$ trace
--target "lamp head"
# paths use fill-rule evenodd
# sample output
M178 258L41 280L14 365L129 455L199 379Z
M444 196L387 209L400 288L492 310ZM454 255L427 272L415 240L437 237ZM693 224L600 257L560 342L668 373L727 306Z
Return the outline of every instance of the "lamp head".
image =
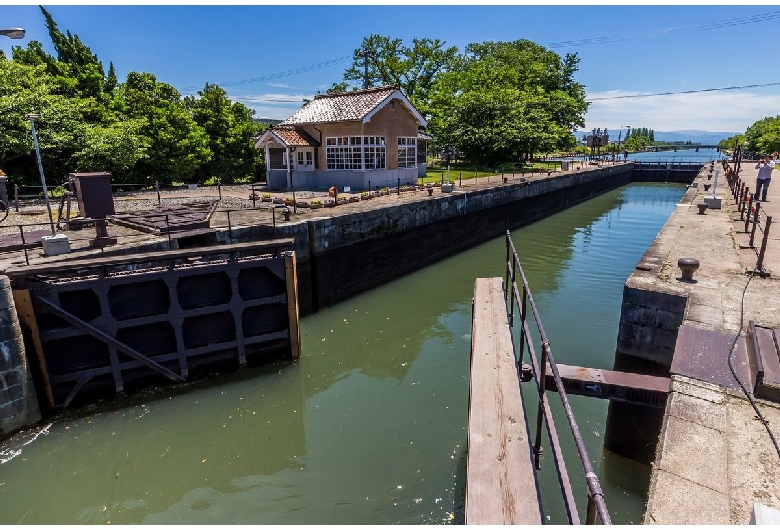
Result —
M25 35L25 30L21 28L8 28L6 29L0 29L0 35L5 35L12 39L22 39Z

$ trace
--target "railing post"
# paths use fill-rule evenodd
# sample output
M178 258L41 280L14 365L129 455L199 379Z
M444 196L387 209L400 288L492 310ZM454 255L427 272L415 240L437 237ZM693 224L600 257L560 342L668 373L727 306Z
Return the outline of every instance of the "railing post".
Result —
M230 210L227 210L227 218L229 233L229 237L231 242L233 241L232 230L231 222L230 217ZM274 226L275 228L275 224L274 222ZM273 207L272 210L273 212Z
M746 206L745 225L744 229L744 233L748 233L749 226L751 214L753 210L752 211L752 206L755 202L747 199L750 195L748 190L746 190L746 200L747 201Z
M29 265L29 260L23 231L23 227L22 225L18 225L20 232L23 248L25 256L26 264Z
M594 500L589 490L587 497L588 502L587 503L586 519L585 524L588 525L595 525L596 508Z
M15 205L15 209L18 214L19 211L19 188L18 184L14 184L14 189Z
M541 464L540 459L542 451L542 433L544 413L544 401L546 398L546 370L549 348L549 343L546 341L542 343L542 354L539 365L538 384L539 394L539 398L534 448L534 465L537 470L541 470Z
M159 185L159 181L156 180L155 183L155 187L158 201L158 205L161 205L161 199Z
M769 232L772 221L772 216L767 216L766 224L763 231L763 235L761 247L756 265L756 270L761 271L763 270L763 262L768 239Z
M173 250L172 247L172 243L170 226L169 221L169 216L167 213L165 216L168 238L169 246L169 250Z
M760 218L760 209L761 205L759 202L755 202L755 210L752 229L751 228L751 233L749 243L749 248L754 248L754 238L757 226L759 222Z

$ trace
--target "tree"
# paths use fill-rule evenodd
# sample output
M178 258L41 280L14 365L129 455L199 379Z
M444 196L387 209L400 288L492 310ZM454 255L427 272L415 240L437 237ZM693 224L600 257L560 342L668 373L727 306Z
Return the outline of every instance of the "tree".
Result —
M532 159L534 153L573 148L575 142L572 133L584 125L583 117L588 105L585 99L584 86L574 80L578 62L577 55L568 55L564 58L530 41L522 39L514 42L487 42L469 45L465 56L458 61L459 67L453 71L441 73L437 78L431 98L432 117L429 124L437 143L453 145L473 162L496 163L518 159Z
M744 133L744 139L748 145L748 149L757 153L771 153L780 150L780 115L773 117L766 117L753 123Z
M404 46L402 40L374 34L363 39L360 48L354 50L352 65L344 72L344 81L356 81L361 88L367 79L367 87L391 85L398 86L415 107L424 115L428 112L430 92L438 75L451 69L456 62L457 54L457 47L446 47L446 43L437 39L413 39L411 47Z
M45 19L48 31L56 52L58 61L69 69L72 77L76 79L77 83L75 88L81 93L87 96L97 97L102 94L105 74L102 64L97 57L80 39L77 35L71 35L68 30L65 35L59 30L55 21L46 9L40 6Z
M198 98L190 96L184 99L185 106L191 111L194 120L205 132L209 140L209 148L213 155L211 159L200 166L196 172L197 181L202 182L213 176L219 177L225 182L232 182L255 174L260 161L260 150L254 148L252 137L259 129L252 121L253 111L240 103L233 103L228 99L225 91L218 86L207 83L202 91L198 92Z
M140 160L132 170L136 180L145 180L147 176L155 176L160 182L169 183L173 181L197 181L196 171L212 158L212 153L208 146L209 140L204 130L194 120L189 111L182 102L180 94L171 85L157 81L153 74L130 72L125 83L121 84L117 90L119 97L114 100L112 106L117 113L143 120L140 132L149 140L148 157Z

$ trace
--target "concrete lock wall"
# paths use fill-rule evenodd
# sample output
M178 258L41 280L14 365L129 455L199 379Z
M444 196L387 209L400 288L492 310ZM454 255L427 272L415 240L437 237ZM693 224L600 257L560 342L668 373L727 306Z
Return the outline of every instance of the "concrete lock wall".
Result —
M515 183L473 191L459 191L401 205L277 225L275 230L267 226L255 226L232 230L232 242L279 237L294 237L298 262L299 300L302 313L307 314L374 287L503 234L507 230L532 222L589 199L606 191L631 182L632 171L631 164L546 179ZM221 233L216 236L220 242L228 242L229 234Z
M25 354L23 339L8 277L0 275L0 439L20 429L34 424L41 420L41 416L31 374Z

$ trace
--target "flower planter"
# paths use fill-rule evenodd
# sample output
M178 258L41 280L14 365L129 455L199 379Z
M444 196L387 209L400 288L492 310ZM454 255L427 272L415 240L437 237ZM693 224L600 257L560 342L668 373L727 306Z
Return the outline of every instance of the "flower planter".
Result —
M361 200L368 200L372 198L369 194L364 194L366 195L361 194L360 199Z
M326 208L331 208L336 206L335 201L331 199L332 200L326 200L326 203L325 201L324 205Z
M389 190L380 190L379 193L382 196L386 196L390 194Z
M297 200L296 205L298 208L309 208L310 206L308 202L302 201L298 201Z
M288 206L292 206L294 205L294 201L290 200L284 199L283 202L284 205Z
M273 204L284 204L284 202L282 198L273 198L272 201Z
M308 206L312 209L319 209L323 208L323 204L321 203L312 203Z
M263 202L271 202L272 200L272 198L270 197L262 197L261 200Z
M349 198L349 202L359 202L361 199L361 197L357 196L352 196Z

